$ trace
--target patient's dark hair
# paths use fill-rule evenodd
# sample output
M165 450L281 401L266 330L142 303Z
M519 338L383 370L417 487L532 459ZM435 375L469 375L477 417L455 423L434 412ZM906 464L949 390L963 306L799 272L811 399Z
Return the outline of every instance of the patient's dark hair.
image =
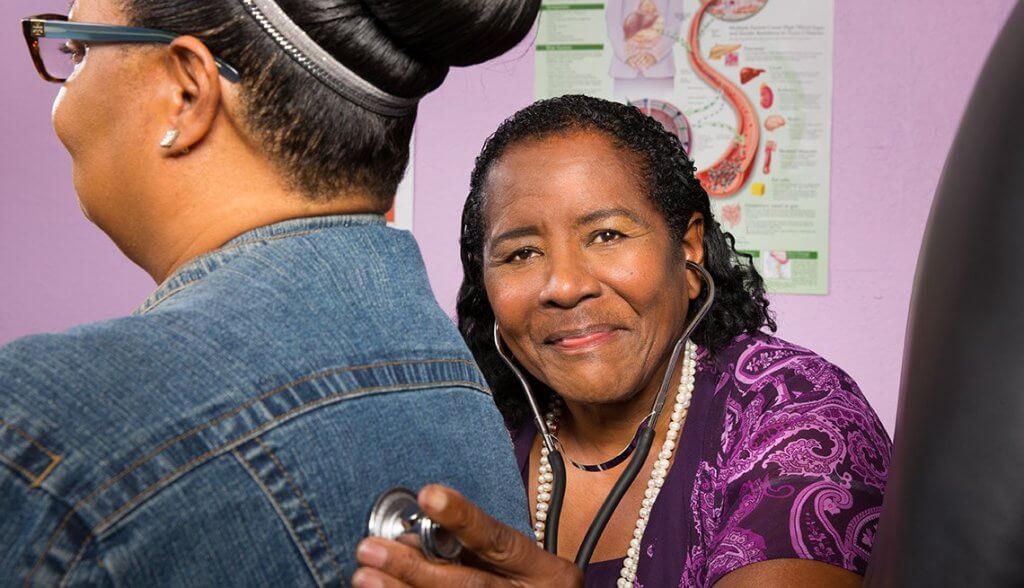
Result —
M528 407L518 382L496 352L492 335L494 317L483 282L482 257L487 226L483 212L487 194L488 172L512 145L555 135L591 131L605 135L628 157L652 201L664 216L676 241L681 242L693 213L700 212L704 218L704 265L716 282L716 298L708 315L695 332L693 341L715 353L741 333L754 333L764 328L775 331L776 325L770 312L763 281L753 265L751 256L736 251L733 235L724 232L712 216L709 197L694 175L694 166L676 137L664 129L661 124L631 106L590 97L571 95L537 102L508 118L486 142L471 177L470 193L464 207L460 245L464 276L457 300L458 326L492 389L497 406L510 426L519 426L528 415ZM549 396L551 391L527 374L539 396ZM690 307L691 314L704 303L706 289Z
M415 113L395 118L376 115L345 100L316 80L282 51L236 0L120 0L131 24L196 36L214 53L241 71L244 113L249 129L296 189L314 199L326 199L346 189L364 190L376 198L386 211L406 167ZM450 67L475 64L500 55L524 38L535 20L541 0L277 0L282 9L322 47L350 69L388 93L403 97L420 97L440 86Z

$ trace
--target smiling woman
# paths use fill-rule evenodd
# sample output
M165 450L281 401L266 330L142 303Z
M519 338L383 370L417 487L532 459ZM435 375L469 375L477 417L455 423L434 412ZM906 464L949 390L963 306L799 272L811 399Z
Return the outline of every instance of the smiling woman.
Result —
M676 138L631 106L580 96L568 96L536 103L507 120L487 142L477 162L463 216L462 254L465 276L458 302L459 326L482 369L513 436L520 473L530 497L535 540L545 540L553 501L553 463L532 419L524 391L496 347L504 342L539 399L540 422L557 435L557 447L574 466L567 468L564 501L554 555L510 532L482 542L473 537L501 525L463 520L458 526L469 547L483 543L470 568L408 564L417 554L391 550L382 569L412 585L437 584L474 575L545 585L571 577L571 559L590 548L588 527L626 466L622 457L633 453L664 379L678 385L673 410L655 423L655 447L612 515L584 573L587 586L857 586L866 567L884 492L891 442L852 378L817 354L764 333L774 329L761 278L712 216L708 198ZM708 298L711 310L694 332L678 368L670 361L675 346ZM714 298L701 278L702 266L716 286ZM471 510L456 497L457 510ZM438 521L447 515L426 509ZM373 541L374 548L395 548Z

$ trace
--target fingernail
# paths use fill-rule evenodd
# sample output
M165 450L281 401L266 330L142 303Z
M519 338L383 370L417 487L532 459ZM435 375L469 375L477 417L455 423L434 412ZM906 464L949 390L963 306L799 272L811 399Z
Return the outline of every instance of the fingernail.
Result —
M425 500L430 509L436 512L442 511L446 508L448 501L446 493L436 488L432 488L426 493Z
M364 541L357 547L357 559L359 562L372 567L380 567L387 561L387 550L382 546L376 543L368 541Z
M361 569L353 575L352 584L354 588L384 588L384 585L380 578Z

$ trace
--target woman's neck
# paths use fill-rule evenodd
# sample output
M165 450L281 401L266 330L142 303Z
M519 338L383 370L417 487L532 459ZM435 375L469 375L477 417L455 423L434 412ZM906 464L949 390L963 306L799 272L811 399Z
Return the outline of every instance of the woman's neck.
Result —
M629 445L644 421L650 414L664 378L667 365L658 370L643 390L623 402L599 404L565 401L558 427L558 437L569 456L578 463L600 463L612 458ZM672 377L677 380L682 369L679 364ZM665 428L667 419L659 419L658 429ZM672 401L674 387L670 387L668 402Z

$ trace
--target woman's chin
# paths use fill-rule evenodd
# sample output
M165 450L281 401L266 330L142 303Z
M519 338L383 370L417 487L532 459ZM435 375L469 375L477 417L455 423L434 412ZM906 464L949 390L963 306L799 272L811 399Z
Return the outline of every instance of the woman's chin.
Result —
M562 399L567 402L599 406L604 405L609 406L620 405L635 399L639 392L636 387L625 385L621 377L610 375L605 379L592 378L585 380L575 380L571 383L567 382L560 387L554 386L553 388Z

